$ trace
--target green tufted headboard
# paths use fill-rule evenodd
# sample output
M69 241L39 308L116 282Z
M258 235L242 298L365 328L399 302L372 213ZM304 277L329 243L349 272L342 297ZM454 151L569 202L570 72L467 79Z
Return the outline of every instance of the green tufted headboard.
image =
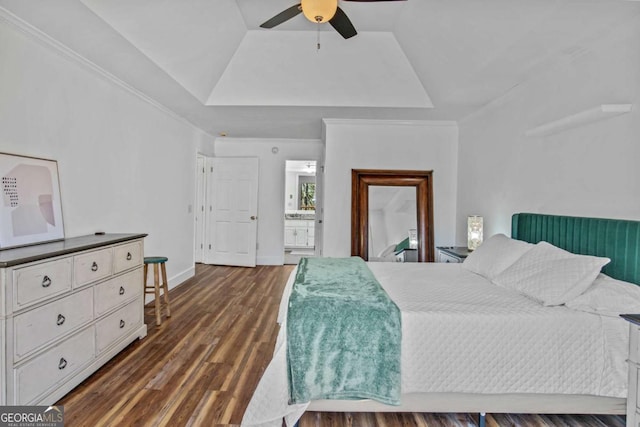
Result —
M550 215L527 213L520 213L512 215L512 238L532 243L546 241L556 246L576 254L593 255L611 258L611 262L603 268L602 272L611 277L640 285L640 221Z

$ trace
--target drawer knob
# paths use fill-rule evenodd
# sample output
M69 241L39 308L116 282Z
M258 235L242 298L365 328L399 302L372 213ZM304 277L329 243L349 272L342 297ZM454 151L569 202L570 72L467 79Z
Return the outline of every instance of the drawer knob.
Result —
M62 314L58 314L57 320L57 324L58 326L63 325L66 319Z
M96 272L98 270L98 266L96 262L94 261L91 267L91 271Z
M42 287L45 288L49 287L52 283L51 279L46 275L43 278L42 283Z
M126 260L129 261L132 259L132 256L130 252L127 252Z
M58 369L62 370L63 369L67 366L67 362L66 359L62 358L60 358L59 365L58 364Z
M121 329L125 327L125 321L121 319L120 322L120 327Z
M125 291L125 289L121 286L119 290L119 295L124 295Z

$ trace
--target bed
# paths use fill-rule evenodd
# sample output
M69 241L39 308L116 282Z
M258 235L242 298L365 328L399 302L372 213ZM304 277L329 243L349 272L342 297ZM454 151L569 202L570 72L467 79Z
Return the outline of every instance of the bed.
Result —
M499 260L517 259L474 266L471 259L467 266L429 263L370 263L369 268L386 292L400 309L402 318L402 387L399 405L390 405L371 399L316 399L298 404L289 404L286 326L288 302L296 272L289 278L278 318L281 328L273 358L257 388L244 416L243 425L280 426L283 418L290 426L306 411L381 412L476 412L624 414L626 409L626 388L627 324L614 313L597 312L580 306L591 289L592 278L578 293L573 287L558 293L544 289L541 294L523 295L522 289L502 286L514 268L501 269L495 264L508 263L512 267L523 263L524 255L511 251ZM585 218L522 213L513 215L510 245L518 244L529 258L533 257L529 246L544 249L547 244L590 259L591 267L605 257L611 260L602 267L603 279L640 284L640 222L610 219ZM626 299L628 307L613 307L620 311L637 306L634 300ZM480 247L475 258L476 263L482 260ZM571 300L564 305L562 298Z

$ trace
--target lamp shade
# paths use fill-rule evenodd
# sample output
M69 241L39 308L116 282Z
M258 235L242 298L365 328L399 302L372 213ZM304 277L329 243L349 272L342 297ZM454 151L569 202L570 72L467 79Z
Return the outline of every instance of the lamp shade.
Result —
M473 215L468 217L468 250L474 250L481 244L483 240L483 216Z
M410 229L408 230L409 240L409 248L412 249L416 249L418 248L418 244L417 229Z
M302 11L305 17L312 22L317 23L323 23L329 21L335 15L337 8L338 0L302 0L301 5Z

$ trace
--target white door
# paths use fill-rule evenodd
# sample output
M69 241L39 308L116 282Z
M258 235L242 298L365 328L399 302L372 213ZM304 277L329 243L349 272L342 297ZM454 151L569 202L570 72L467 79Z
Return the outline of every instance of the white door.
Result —
M210 158L208 194L209 196L207 238L207 263L214 264L252 267L256 265L257 217L258 182L258 158Z
M205 222L206 185L205 158L199 155L197 158L196 183L196 199L194 216L195 222L195 261L200 263L204 261Z

